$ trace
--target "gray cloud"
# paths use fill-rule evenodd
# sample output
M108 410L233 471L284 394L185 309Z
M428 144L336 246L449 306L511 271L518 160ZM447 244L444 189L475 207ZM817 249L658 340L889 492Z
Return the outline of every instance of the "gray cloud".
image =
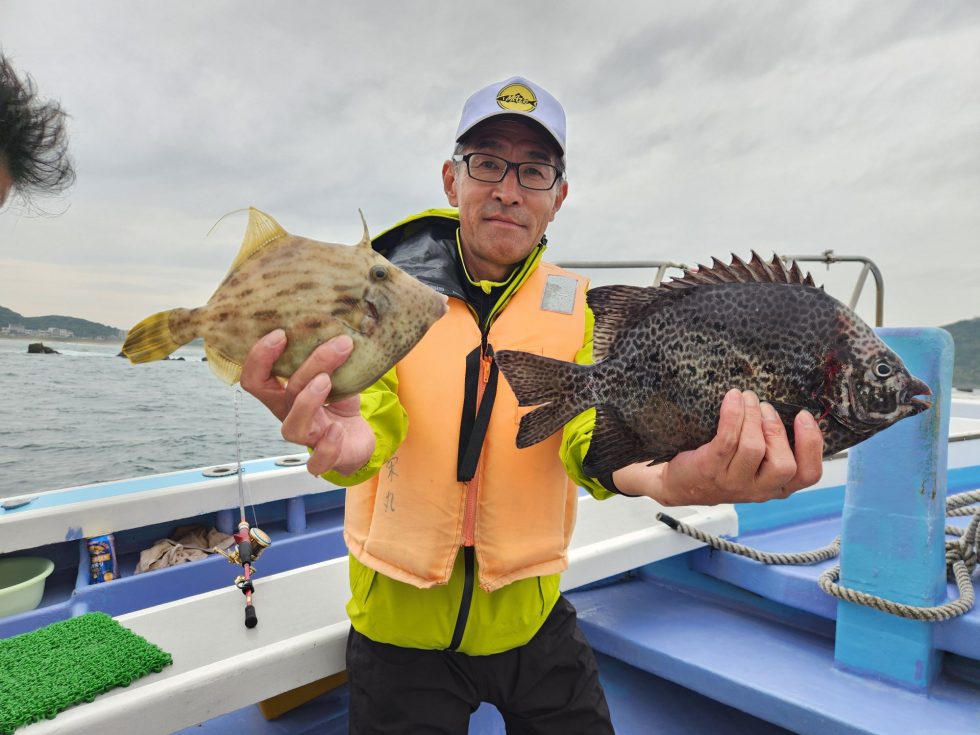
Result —
M50 2L0 0L0 47L70 111L79 182L64 200L47 204L59 217L26 217L11 209L0 214L0 268L13 276L0 284L0 304L31 315L58 311L124 327L154 310L205 301L235 253L246 217L233 214L206 235L219 216L252 204L267 210L293 232L331 241L355 242L360 236L359 207L375 232L417 210L445 204L438 170L448 153L463 98L477 87L519 72L544 84L564 102L569 116L571 195L550 231L552 259L664 258L692 263L734 251L861 252L880 262L890 293L885 314L891 324L940 324L975 315L980 176L976 139L980 119L980 7L971 2L822 3L622 2L498 2L491 11L424 0L356 5L296 1L274 11L259 2Z

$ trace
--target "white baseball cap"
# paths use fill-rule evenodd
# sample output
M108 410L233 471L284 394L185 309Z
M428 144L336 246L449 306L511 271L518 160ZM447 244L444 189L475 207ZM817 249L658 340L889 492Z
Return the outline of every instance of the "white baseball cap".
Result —
M465 102L456 135L457 142L467 134L473 127L486 120L503 115L515 115L529 118L543 127L553 138L564 156L566 127L565 113L560 103L549 93L538 85L520 76L515 76L506 80L489 85L472 94Z

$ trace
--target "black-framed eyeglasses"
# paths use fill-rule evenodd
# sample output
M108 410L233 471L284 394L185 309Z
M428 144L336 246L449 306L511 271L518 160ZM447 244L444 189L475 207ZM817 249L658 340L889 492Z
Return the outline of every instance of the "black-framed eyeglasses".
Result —
M561 173L559 168L550 164L539 162L512 162L497 156L484 153L474 152L463 155L452 155L452 161L466 163L468 174L471 178L488 183L497 183L503 180L511 168L516 169L518 181L524 188L535 190L551 190Z

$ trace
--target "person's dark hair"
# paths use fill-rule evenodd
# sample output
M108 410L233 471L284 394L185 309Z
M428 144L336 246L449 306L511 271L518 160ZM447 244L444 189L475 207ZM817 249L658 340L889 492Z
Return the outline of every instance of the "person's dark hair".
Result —
M75 180L74 167L67 150L66 114L57 102L39 100L33 79L25 74L23 80L19 79L8 60L0 54L0 164L6 167L12 180L14 192L25 202L29 202L34 192L58 193L69 187Z

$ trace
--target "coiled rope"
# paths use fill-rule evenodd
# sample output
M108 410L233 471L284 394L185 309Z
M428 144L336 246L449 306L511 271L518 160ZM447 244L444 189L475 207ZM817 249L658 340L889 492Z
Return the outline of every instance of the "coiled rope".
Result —
M908 619L937 622L960 616L971 610L975 603L975 592L971 576L976 569L980 540L977 535L980 528L980 508L969 507L980 502L980 489L948 497L946 504L946 516L973 516L966 529L950 525L945 526L945 534L959 538L946 542L947 577L956 582L960 598L937 606L918 606L895 602L878 596L851 589L837 583L840 575L840 564L835 565L820 575L818 585L824 592L840 599ZM710 534L677 520L665 513L658 513L657 518L673 529L719 550L745 556L761 563L775 565L809 565L835 558L840 554L840 537L835 538L831 544L815 550L793 553L780 553L766 552L733 542L716 535Z

